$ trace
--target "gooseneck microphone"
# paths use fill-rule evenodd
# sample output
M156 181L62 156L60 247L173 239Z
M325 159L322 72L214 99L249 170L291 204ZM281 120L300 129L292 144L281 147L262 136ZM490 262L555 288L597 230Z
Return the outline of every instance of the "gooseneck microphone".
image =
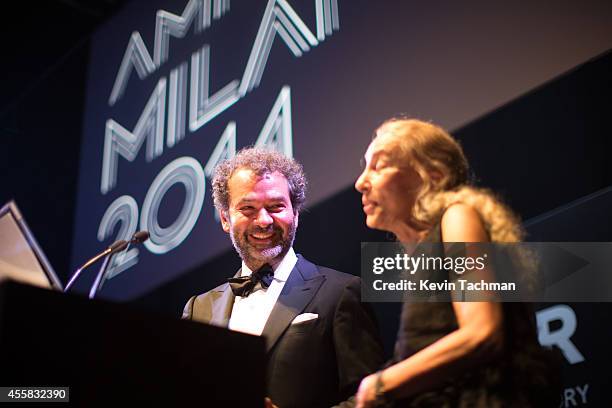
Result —
M67 292L71 287L79 276L80 276L81 272L104 257L108 257L113 254L122 251L127 248L128 242L124 240L117 240L103 251L96 255L90 259L78 269L76 271L72 276L67 284L64 289L64 292Z
M112 253L107 256L107 257L103 263L90 290L89 294L89 298L92 299L101 288L104 282L108 266ZM145 241L149 238L149 232L144 230L136 232L128 242L126 242L125 246L122 246L120 250L116 251L117 252L125 251L131 243L137 244L141 243Z
M103 251L91 258L74 273L65 287L64 292L68 291L83 271L104 257L104 261L89 292L89 298L93 298L100 289L102 285L108 266L113 255L126 250L130 244L139 244L145 241L149 238L149 232L143 230L135 233L129 241L123 240L117 240Z
M145 230L143 230L135 233L129 243L141 243L145 241L149 238L149 232Z

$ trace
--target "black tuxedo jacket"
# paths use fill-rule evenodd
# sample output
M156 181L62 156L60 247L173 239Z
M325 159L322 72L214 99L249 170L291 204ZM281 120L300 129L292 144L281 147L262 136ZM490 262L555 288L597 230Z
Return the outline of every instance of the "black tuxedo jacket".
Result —
M360 302L360 278L313 264L298 255L298 260L287 281L267 321L262 334L266 339L268 357L267 376L267 394L279 408L329 407L353 394L362 378L378 369L383 364L383 352L377 326L370 308ZM227 282L208 292L189 299L184 309L183 318L227 327L233 306L234 296ZM303 313L311 313L319 315L317 319L291 325L294 318Z

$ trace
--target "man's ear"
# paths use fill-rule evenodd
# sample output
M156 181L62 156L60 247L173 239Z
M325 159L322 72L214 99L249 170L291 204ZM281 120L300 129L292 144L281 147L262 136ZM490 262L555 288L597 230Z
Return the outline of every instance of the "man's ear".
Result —
M220 220L222 225L223 230L227 233L229 233L230 229L229 217L228 212L227 210L221 210L223 211L219 211Z
M299 221L299 212L295 212L295 218L294 216L295 229L297 230L298 225Z

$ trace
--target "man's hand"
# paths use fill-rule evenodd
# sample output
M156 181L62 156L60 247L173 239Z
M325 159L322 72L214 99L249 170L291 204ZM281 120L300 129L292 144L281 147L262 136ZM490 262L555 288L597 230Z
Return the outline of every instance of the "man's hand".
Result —
M270 398L266 397L265 400L265 408L280 408L274 404Z

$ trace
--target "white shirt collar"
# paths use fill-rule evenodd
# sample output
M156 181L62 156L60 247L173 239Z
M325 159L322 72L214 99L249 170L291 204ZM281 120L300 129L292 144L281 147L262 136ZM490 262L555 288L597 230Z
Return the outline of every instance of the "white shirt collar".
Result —
M274 270L274 280L282 282L285 282L293 269L297 262L297 257L292 247L291 246L281 261ZM247 276L251 275L253 271L242 260L241 276Z

